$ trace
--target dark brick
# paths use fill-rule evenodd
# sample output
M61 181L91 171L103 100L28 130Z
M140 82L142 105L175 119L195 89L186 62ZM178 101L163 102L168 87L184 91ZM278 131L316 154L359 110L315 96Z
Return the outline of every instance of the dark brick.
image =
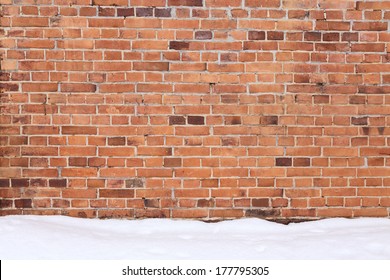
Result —
M275 165L278 166L292 166L292 159L290 158L276 158L276 162Z
M11 186L14 187L28 187L29 185L29 179L11 179Z
M136 16L139 17L152 17L153 15L153 8L136 8Z
M202 116L188 116L188 124L197 125L204 125L205 123L204 117Z
M195 39L200 40L208 40L212 39L213 35L214 34L210 31L196 31L195 34Z
M0 81L9 81L10 79L10 73L0 73Z
M203 6L203 0L168 0L168 6Z
M117 11L117 16L120 17L125 17L134 16L134 8L118 8Z
M323 41L339 41L340 39L340 34L338 33L326 33L324 34L323 35Z
M359 38L357 31L356 33L351 33L347 32L349 33L343 33L342 36L342 41L358 41L358 37Z
M182 163L181 158L164 158L164 167L178 167L182 166Z
M284 32L272 31L268 31L267 34L267 40L284 40Z
M278 216L280 216L280 210L278 209L264 209L266 210L260 209L250 209L245 211L245 216L248 217L267 218L272 218Z
M269 199L267 198L262 198L260 199L252 199L252 206L255 207L269 207Z
M108 145L113 146L124 146L126 143L126 138L124 137L111 137L113 138L108 138Z
M169 119L169 125L182 125L186 124L186 120L185 117L181 116L170 116Z
M13 204L12 200L0 199L0 209L5 208L11 208Z
M305 32L304 36L304 40L307 41L321 41L322 34L320 33L322 32Z
M262 116L260 119L260 124L265 125L277 125L278 123L278 116Z
M101 16L106 16L111 17L115 16L115 9L113 8L105 8L99 7L98 10L98 15Z
M189 42L179 41L170 41L169 45L169 49L182 50L188 50L189 48Z
M199 199L197 202L197 207L213 207L215 206L215 202L214 199Z
M15 207L18 208L32 208L32 200L30 199L16 199L15 202Z
M69 158L69 166L87 166L87 158L77 157L73 157Z
M144 206L148 208L159 208L160 206L160 200L158 199L143 199L144 203Z
M248 40L265 40L265 32L263 31L249 31L248 34Z
M156 7L155 12L155 17L171 17L171 10L170 8L166 9L157 9Z
M52 187L63 188L67 187L67 179L50 179L49 182L49 186Z
M312 165L311 164L311 162L310 158L294 158L293 161L293 165L297 167L308 166Z
M366 117L352 117L351 120L351 124L356 125L368 125L368 118Z
M0 179L0 187L9 187L10 185L9 179Z
M125 184L126 188L142 188L144 187L144 183L142 179L140 178L132 178L134 179L129 179L125 181Z
M225 119L225 125L240 125L241 123L241 117L239 116L226 116Z

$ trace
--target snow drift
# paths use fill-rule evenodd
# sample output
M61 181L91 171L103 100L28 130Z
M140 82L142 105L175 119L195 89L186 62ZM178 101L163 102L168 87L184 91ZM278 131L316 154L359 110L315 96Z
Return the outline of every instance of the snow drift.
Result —
M135 220L97 220L74 218L59 216L0 216L0 259L87 259L91 260L128 259L178 259L182 260L195 259L266 259L270 260L285 259L390 259L390 220L373 218L351 219L332 219L288 225L284 225L257 219L245 219L215 223L206 223L199 221L159 219Z

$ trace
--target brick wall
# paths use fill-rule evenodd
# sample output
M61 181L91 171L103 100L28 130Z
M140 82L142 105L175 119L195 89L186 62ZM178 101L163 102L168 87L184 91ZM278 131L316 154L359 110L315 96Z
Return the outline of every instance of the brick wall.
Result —
M57 214L85 217L163 217L211 219L253 217L281 220L333 217L390 216L390 75L389 34L390 1L305 0L14 0L1 0L1 107L0 214Z

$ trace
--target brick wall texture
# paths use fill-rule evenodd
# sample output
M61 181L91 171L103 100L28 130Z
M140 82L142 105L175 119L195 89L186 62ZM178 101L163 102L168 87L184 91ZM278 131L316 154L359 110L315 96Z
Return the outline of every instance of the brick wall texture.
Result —
M150 217L213 219L256 217L275 220L303 220L327 217L389 217L390 203L390 1L318 0L1 0L1 54L0 215L19 214L52 214L85 217L145 218Z

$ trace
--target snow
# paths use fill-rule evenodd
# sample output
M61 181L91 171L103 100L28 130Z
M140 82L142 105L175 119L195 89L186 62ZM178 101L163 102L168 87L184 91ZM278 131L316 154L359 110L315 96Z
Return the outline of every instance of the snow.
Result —
M179 260L187 260L212 259L216 260L239 259L295 260L390 259L390 220L382 218L341 219L331 219L295 224L284 225L257 219L244 219L214 223L205 223L200 221L160 219L132 220L99 220L75 218L60 216L0 216L0 259L19 260L43 259L50 260L86 259L91 260L151 260L155 259L164 260L174 259Z

